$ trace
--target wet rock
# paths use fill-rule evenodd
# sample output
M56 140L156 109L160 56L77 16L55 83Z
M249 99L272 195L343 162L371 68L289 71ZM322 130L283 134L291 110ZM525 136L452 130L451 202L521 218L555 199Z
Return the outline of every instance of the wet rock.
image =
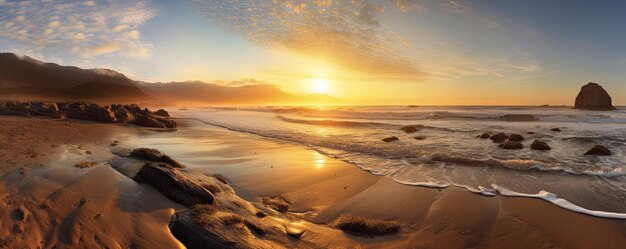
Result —
M194 182L177 169L162 167L154 163L146 163L133 179L138 182L150 184L166 196L171 199L188 207L198 204L212 204L214 200L214 197L212 193Z
M611 151L607 148L601 145L596 145L590 149L584 154L585 156L589 155L593 155L606 156L612 155Z
M482 139L486 139L490 138L490 135L486 133L479 135L478 137Z
M505 141L509 136L503 133L499 133L490 137L489 139L496 143L501 143Z
M561 132L561 129L559 128L552 128L551 131L560 132Z
M530 147L533 150L551 150L551 147L545 142L538 140L534 140Z
M500 120L504 121L513 122L526 122L535 121L537 120L535 116L526 114L507 114L500 117Z
M409 126L405 126L400 129L406 133L413 133L418 131L423 128L422 127L422 126L410 125Z
M515 150L519 149L523 149L523 145L520 142L516 141L508 141L498 146L503 149Z
M175 168L183 168L184 166L178 162L167 155L166 155L160 151L155 149L145 148L137 148L139 149L135 149L128 155L131 157L143 160L157 162L162 162L170 165Z
M225 238L219 234L214 232L195 222L193 215L191 210L183 210L185 211L178 212L172 219L169 226L171 232L186 248L193 249L216 248L236 248L237 242Z
M131 112L129 111L121 105L112 105L111 108L115 115L116 119L118 123L132 123L135 119Z
M590 110L599 111L610 111L615 109L612 104L612 100L609 94L600 85L596 83L590 82L582 87L577 97L576 97L574 109Z
M392 137L387 137L382 139L382 141L387 142L387 143L390 142L399 140L400 139L394 136L390 136Z
M423 136L422 136L417 136L413 138L416 140L423 140L427 138Z
M170 116L168 112L167 111L163 109L160 109L152 113L155 115L164 117L168 117Z
M510 141L523 141L524 139L521 135L515 134L511 134L508 139Z
M111 110L109 106L101 107L95 104L90 104L86 109L87 114L89 120L101 122L106 123L115 123L116 121L115 113Z

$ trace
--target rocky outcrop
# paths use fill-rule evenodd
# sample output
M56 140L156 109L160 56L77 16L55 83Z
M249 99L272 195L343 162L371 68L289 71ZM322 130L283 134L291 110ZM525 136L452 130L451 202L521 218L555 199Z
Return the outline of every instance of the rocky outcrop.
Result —
M584 154L585 156L592 155L607 156L612 155L611 151L607 148L601 145L596 145L590 149Z
M606 111L615 110L612 104L612 100L609 94L600 85L596 83L590 82L582 87L575 101L575 109L589 110L600 111Z
M197 184L186 176L185 174L176 169L169 167L163 167L160 163L148 162L141 169L133 179L138 182L150 184L166 196L172 200L182 204L188 207L198 204L212 204L214 200L214 197L212 193L203 187Z
M170 116L168 112L167 111L163 109L160 109L152 113L155 115L164 117L168 117Z
M486 133L484 133L478 136L478 137L482 139L486 139L490 138L490 135Z
M189 249L214 248L243 248L237 245L236 241L229 240L223 236L205 228L194 220L192 210L185 210L175 214L170 225L171 233Z
M545 142L538 140L534 140L530 147L533 150L551 150L551 147Z
M146 109L143 110L135 105L119 105L101 106L93 103L79 102L71 102L73 103L61 102L57 103L51 102L35 102L25 101L21 102L13 101L0 101L0 115L40 116L45 116L63 119L66 117L76 119L87 120L106 123L123 123L141 126L159 128L175 128L179 125L173 120L165 117L170 115L165 110L161 109L154 113Z

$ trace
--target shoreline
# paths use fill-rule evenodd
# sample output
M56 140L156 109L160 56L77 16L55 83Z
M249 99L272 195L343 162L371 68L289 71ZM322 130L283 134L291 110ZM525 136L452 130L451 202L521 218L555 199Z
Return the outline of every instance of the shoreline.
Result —
M5 127L2 137L19 130L18 136L36 143L30 146L37 155L31 159L27 149L15 147L9 153L22 156L15 158L16 163L3 168L2 189L13 189L21 176L20 172L36 172L42 169L56 168L55 176L66 175L64 181L95 187L101 184L113 189L123 186L129 193L111 192L118 196L114 202L108 202L110 214L103 214L110 226L138 231L125 225L121 217L128 216L140 221L136 226L151 224L150 233L125 235L121 232L112 235L110 241L76 240L82 236L73 232L65 233L48 225L34 224L33 219L40 216L59 221L67 221L68 211L78 209L66 202L49 204L58 213L45 215L34 204L51 198L43 193L32 196L33 204L25 204L31 215L23 221L17 221L10 213L22 203L15 201L3 204L3 224L23 222L27 231L76 239L56 240L48 236L44 241L62 246L81 245L135 245L142 248L152 245L163 246L167 244L180 246L170 233L162 234L169 221L162 218L185 209L161 195L153 187L135 183L107 165L113 156L110 144L111 140L120 140L120 147L129 145L136 149L140 142L152 145L188 166L184 171L189 175L223 175L238 195L257 208L264 208L262 197L280 195L290 203L290 211L279 215L284 218L304 221L306 231L299 240L289 242L304 247L320 246L401 247L462 248L467 247L490 248L504 247L519 248L560 246L571 248L587 248L591 247L618 248L626 244L626 221L599 218L571 212L541 200L507 196L486 197L457 188L436 189L403 185L385 177L375 176L349 164L300 147L228 132L217 128L192 131L183 123L176 133L162 133L134 127L17 117L2 117ZM400 232L394 235L370 237L355 236L334 228L333 222L345 213L360 217L379 220L395 220L402 224ZM77 158L60 158L61 165L51 166L44 157L58 154L67 148L84 153L77 156L103 160L93 168L78 169L68 162ZM194 141L169 141L162 138L176 137L178 132L197 132L206 139L201 151L189 146L186 153L180 149ZM132 200L119 197L133 195L139 193L152 201L142 205L149 213L140 215L132 210ZM92 204L111 198L111 193L94 193L79 188L88 201L78 208L90 209ZM85 229L100 238L108 233L83 219L74 219L66 223ZM69 135L62 130L67 126L87 136L60 139ZM12 228L5 225L2 230L3 244L12 233ZM26 192L40 189L26 173L22 180L34 185ZM36 245L42 241L18 241L8 245ZM45 183L63 192L71 185ZM101 179L93 179L95 175L104 176L112 182L104 184ZM82 202L78 196L70 195L72 204ZM324 238L333 238L340 244L328 244ZM264 238L271 240L283 240L272 235ZM90 141L81 149L77 148L85 141ZM55 148L50 145L59 142L63 144ZM160 239L159 243L146 241ZM525 240L516 244L509 244L519 240ZM29 132L22 131L25 125ZM84 154L89 149L91 154ZM89 213L85 210L78 213Z

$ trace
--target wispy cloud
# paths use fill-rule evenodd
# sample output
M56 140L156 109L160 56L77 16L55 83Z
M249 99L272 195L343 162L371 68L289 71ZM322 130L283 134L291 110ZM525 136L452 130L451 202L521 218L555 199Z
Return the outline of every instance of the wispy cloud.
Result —
M213 22L225 29L241 35L251 42L262 45L281 48L332 62L343 68L380 77L399 78L419 78L425 74L415 66L411 59L404 57L400 51L405 45L398 36L381 29L380 17L385 11L383 6L364 0L333 1L329 0L277 0L273 1L255 0L246 1L228 0L192 0L198 8Z
M403 12L420 11L424 10L425 8L422 4L421 2L425 1L423 0L392 0L392 1L397 9Z
M141 39L141 35L137 29L144 23L157 15L157 11L149 7L149 2L144 0L136 1L111 0L89 1L44 0L38 1L31 0L25 1L14 1L0 0L0 37L20 41L24 47L36 47L55 46L87 58L115 53L123 56L135 58L147 58L151 56L151 44Z

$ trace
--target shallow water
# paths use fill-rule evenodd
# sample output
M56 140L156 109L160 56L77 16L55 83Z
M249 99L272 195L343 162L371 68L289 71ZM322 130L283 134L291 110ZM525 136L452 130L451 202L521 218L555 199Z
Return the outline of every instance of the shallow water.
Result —
M626 111L592 112L562 108L540 107L409 107L390 106L384 107L298 108L191 108L172 112L180 118L198 120L190 125L209 125L306 146L326 155L351 163L373 174L387 176L402 184L442 187L453 185L462 186L471 191L489 195L497 194L494 185L511 193L535 194L546 191L586 209L613 212L626 213ZM475 138L484 132L492 134L499 132L520 134L525 137L523 150L503 150L489 140ZM613 156L603 157L583 156L586 150L596 144L606 145L613 152ZM503 115L522 114L533 115L537 120L528 122L515 122L503 121ZM534 139L545 141L552 147L552 151L535 151L528 148ZM406 125L418 125L418 132L407 134L399 129ZM399 141L385 143L380 140L389 136L398 136ZM561 132L550 131L559 127Z

